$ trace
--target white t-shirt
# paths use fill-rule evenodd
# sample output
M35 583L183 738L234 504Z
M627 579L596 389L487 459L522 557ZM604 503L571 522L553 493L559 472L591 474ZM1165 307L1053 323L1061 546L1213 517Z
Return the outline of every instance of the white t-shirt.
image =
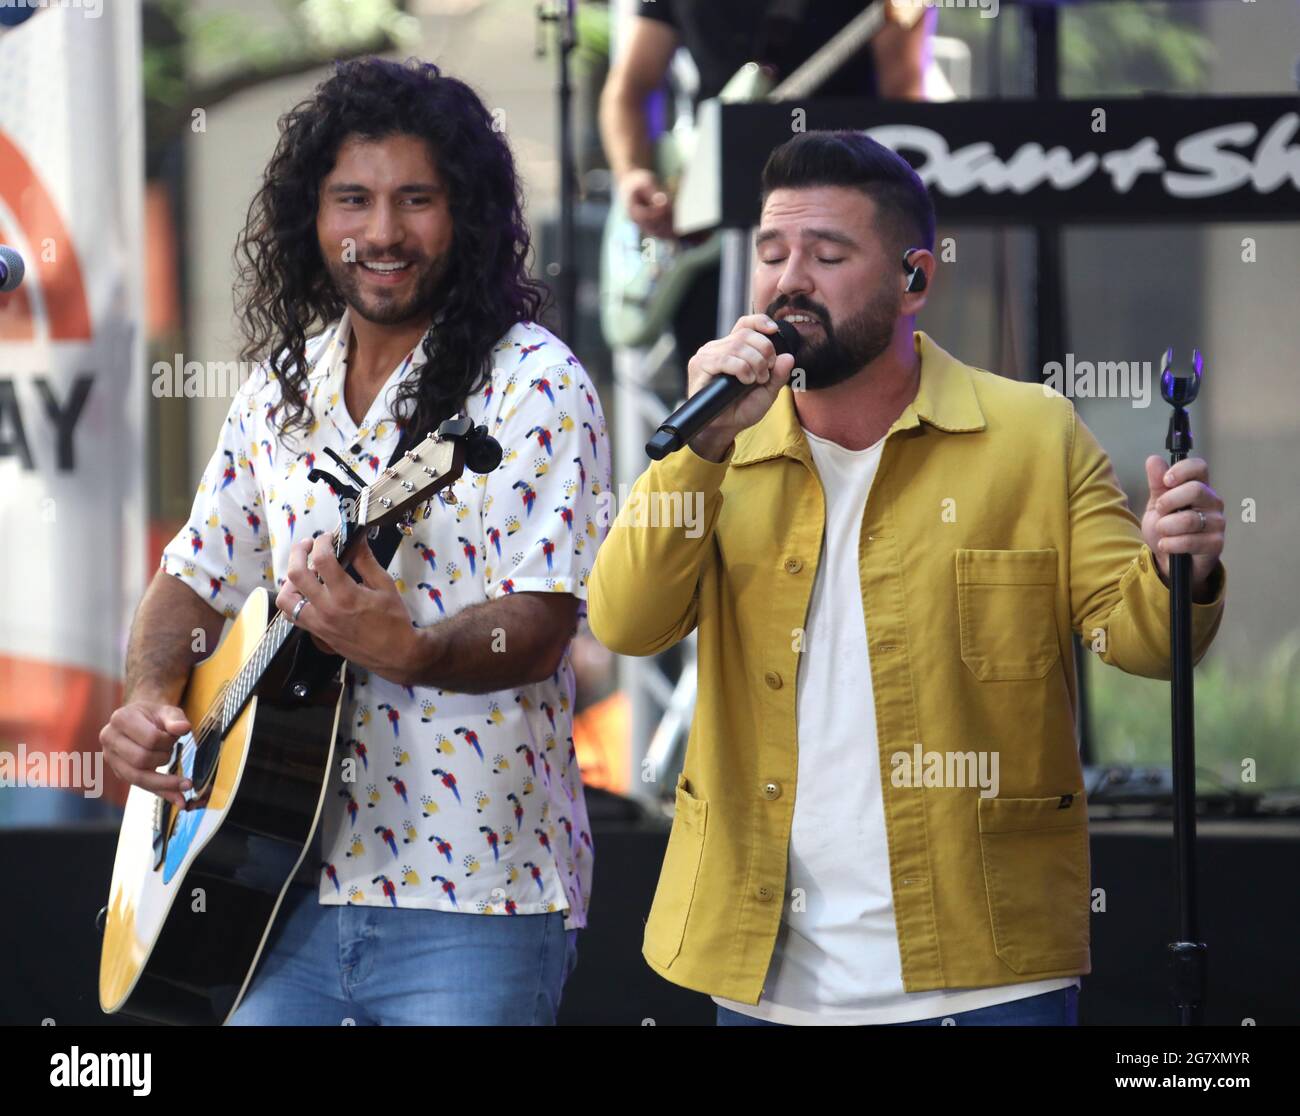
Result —
M798 769L796 799L790 839L786 904L762 995L757 1006L714 997L716 1003L743 1014L785 1024L868 1024L895 1023L944 1016L1060 989L1078 983L1071 977L990 988L904 992L894 912L867 636L858 563L860 533L867 497L881 459L885 439L856 452L805 431L824 493L826 518L821 556L811 598L797 680Z

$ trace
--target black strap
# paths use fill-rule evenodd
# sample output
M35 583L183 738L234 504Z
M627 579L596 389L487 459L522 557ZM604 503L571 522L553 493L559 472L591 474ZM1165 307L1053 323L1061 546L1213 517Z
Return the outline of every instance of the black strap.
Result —
M386 569L394 557L404 535L395 522L381 528L376 536L369 540L371 549L380 566ZM397 445L388 463L388 467L393 466L405 452L408 444L409 427L403 429Z
M305 633L299 631L290 636L286 646L289 664L284 678L282 692L285 697L300 702L310 701L322 685L326 684L336 677L343 658L322 652ZM394 522L379 529L375 537L368 540L372 551L380 566L387 569L399 547L403 534ZM403 432L388 463L389 468L398 461L407 448L410 431L408 427ZM356 582L362 580L350 564L345 570Z
M387 569L401 542L403 535L395 523L381 528L376 536L369 540L371 549L381 567ZM403 423L397 444L386 467L392 467L415 441L415 431L411 425ZM361 579L349 567L349 571L356 581ZM434 327L432 325L426 338L432 336Z

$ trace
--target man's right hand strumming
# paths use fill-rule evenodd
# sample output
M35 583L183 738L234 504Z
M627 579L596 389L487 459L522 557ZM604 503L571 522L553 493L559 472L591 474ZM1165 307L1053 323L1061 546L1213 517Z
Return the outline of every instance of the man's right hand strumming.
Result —
M715 462L723 461L737 433L760 421L770 408L782 387L788 382L796 363L794 355L787 353L778 356L770 336L777 332L777 323L765 314L752 314L741 317L728 335L703 345L688 363L688 398L703 389L712 377L727 374L744 383L758 385L726 408L688 444L699 456Z
M182 807L186 804L182 792L192 784L178 775L163 775L154 770L169 760L174 741L193 727L177 704L192 668L220 639L225 618L179 579L158 571L137 609L127 653L124 705L114 711L98 737L111 770L126 783L141 787ZM201 630L204 639L195 641Z
M177 738L193 728L184 713L178 706L159 701L134 700L115 710L99 737L106 759L114 773L125 782L152 792L183 808L186 804L182 793L193 784L179 775L162 775L156 769L168 761Z

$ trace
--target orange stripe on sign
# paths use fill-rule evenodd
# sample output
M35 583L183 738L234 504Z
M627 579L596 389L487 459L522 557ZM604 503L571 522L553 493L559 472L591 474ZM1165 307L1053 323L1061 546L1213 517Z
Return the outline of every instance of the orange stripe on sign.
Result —
M25 260L29 277L37 281L44 295L51 340L89 340L91 336L90 312L77 251L61 215L46 187L23 154L6 133L0 130L0 196L15 215L30 247L32 258ZM0 295L0 306L15 295ZM16 322L9 322L6 328L12 330L19 328Z
M99 732L121 700L121 682L79 667L0 655L0 737L0 747L9 750L25 743L28 756L37 752L52 754L79 751L92 754L100 750ZM104 765L104 799L119 804L124 804L128 788Z

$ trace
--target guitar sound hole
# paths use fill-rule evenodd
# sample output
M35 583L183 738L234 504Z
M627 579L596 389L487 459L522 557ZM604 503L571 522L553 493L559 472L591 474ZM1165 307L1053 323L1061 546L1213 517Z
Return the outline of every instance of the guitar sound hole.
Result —
M195 791L202 791L210 782L220 758L222 740L216 729L211 729L198 740L196 747L192 778Z

